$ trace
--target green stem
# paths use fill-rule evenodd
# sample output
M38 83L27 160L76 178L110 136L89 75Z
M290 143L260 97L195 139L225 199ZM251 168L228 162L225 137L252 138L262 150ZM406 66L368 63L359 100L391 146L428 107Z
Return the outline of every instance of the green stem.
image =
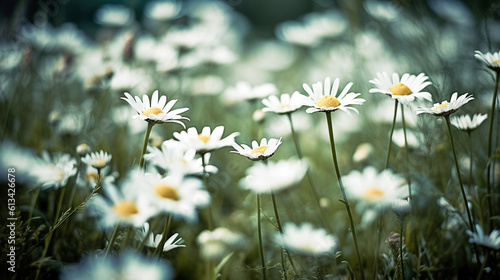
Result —
M38 187L33 191L35 192L32 199L30 210L27 222L27 226L28 228L31 222L31 219L33 215L34 210L36 206L36 204L41 188L42 187Z
M376 279L377 276L378 270L378 258L380 250L380 243L382 227L382 223L383 215L380 215L378 219L378 228L376 240L375 245L375 255L373 267L373 275Z
M259 242L260 254L261 262L263 274L263 279L266 280L266 268L263 250L262 236L261 229L261 222L260 215L261 217L260 208L261 210L260 203L260 196L261 195L257 194L257 216L258 236Z
M206 171L206 166L205 155L203 152L201 155L203 171L202 177L205 187L206 190L209 191L208 186L208 174ZM213 223L213 215L211 207L211 205L208 205L207 210L208 219L207 217L208 227L208 228L211 232L212 231L214 226Z
M324 213L322 210L320 203L320 197L316 187L314 183L310 172L309 169L306 172L306 176L309 182L310 188L313 194L314 199L319 211L321 220L324 226L330 230L330 232L333 232L333 230L330 223L328 223ZM303 155L300 147L300 143L298 138L295 132L291 116L291 112L287 114L290 123L291 131L292 136L299 159L303 159Z
M388 144L387 152L386 157L385 164L385 168L383 169L387 169L389 164L390 151L391 149L393 133L394 132L395 124L397 116L398 105L398 101L396 98L395 100L394 115L391 128Z
M160 259L163 251L164 246L167 240L169 231L170 231L170 227L172 222L173 216L170 214L167 219L164 225L163 233L162 234L162 238L157 248L156 249L155 254L156 254L158 259Z
M409 155L408 146L406 129L404 111L404 107L402 103L401 105L401 109L402 121L404 138L405 148L405 153L406 167L405 171L406 175L406 179L408 184L409 198L412 198L411 184L411 180L410 176L409 167L410 163L409 162Z
M500 71L496 71L496 75L494 91L492 105L490 114L489 119L490 117L490 122L488 138L488 149L487 156L488 158L492 156L492 141L494 117L499 82L500 76ZM489 222L490 230L494 229L493 228L493 221L491 218L493 214L491 198L492 194L491 185L491 172L492 166L488 164L487 169L487 190L489 217Z
M340 171L338 165L335 147L333 127L332 125L331 112L326 112L331 147L332 157L333 159L339 186L341 192L343 197L343 201L346 207L346 210L348 214L351 230L352 235L355 247L356 254L358 262L361 272L361 279L363 280L365 279L363 265L359 251L358 243L352 213L349 202L346 195L344 187L342 183Z
M131 226L128 226L126 232L125 237L122 244L122 248L120 249L126 249L126 247L128 244L130 240L132 235L133 235L132 228Z
M152 127L156 124L152 122L148 122L147 130L146 131L142 149L140 159L140 167L143 168L145 163L144 160L144 155L146 152L148 144L150 134L152 130Z
M273 206L279 231L282 235L284 234L282 226L280 220L277 207L277 204L274 192L271 193L271 194ZM291 256L286 249L282 248L281 247L282 266L285 280L286 279L287 279L284 254L283 251L285 250L287 251L287 255L291 264L293 263ZM292 265L292 267L294 270L294 274L297 275L297 272L295 271L295 267Z
M470 153L469 172L469 185L472 186L473 186L473 155L472 144L471 131L469 130L467 131L469 146Z
M119 225L116 225L111 237L111 238L106 249L104 257L107 257L110 252L114 242L116 239L118 235L119 229Z
M477 277L476 280L480 280L484 270L486 263L487 263L489 254L487 253L486 252L484 260L479 272Z
M454 142L452 134L449 116L444 116L447 126L450 138L451 145L454 158L457 175L459 182L461 191L465 206L468 218L470 228L472 232L475 232L472 219L468 205L467 199L462 181L458 163L458 161L455 150Z
M403 280L405 280L404 260L403 257L403 236L404 226L404 222L402 222L400 226L400 256L401 272Z

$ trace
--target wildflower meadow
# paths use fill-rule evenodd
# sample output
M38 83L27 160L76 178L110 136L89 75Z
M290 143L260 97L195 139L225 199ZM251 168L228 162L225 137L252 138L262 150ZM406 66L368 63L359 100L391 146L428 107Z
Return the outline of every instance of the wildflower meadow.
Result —
M495 1L435 0L420 1L396 0L295 0L291 1L237 0L163 0L131 1L29 0L2 3L0 23L0 120L2 127L0 147L1 193L1 279L106 279L234 279L238 280L263 279L500 279L500 162L498 85L500 78L500 5Z

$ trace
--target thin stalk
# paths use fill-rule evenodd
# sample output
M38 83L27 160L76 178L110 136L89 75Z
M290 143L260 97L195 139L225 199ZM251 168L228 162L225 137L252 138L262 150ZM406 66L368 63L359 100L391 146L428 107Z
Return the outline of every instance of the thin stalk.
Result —
M383 215L380 215L378 219L378 227L376 240L375 245L375 255L373 267L373 276L376 278L378 271L378 258L380 250L380 243L382 227L382 223Z
M469 148L470 153L469 166L469 185L472 186L473 186L473 155L472 144L471 131L469 130L467 131Z
M392 139L395 126L395 124L397 116L398 105L398 101L399 100L395 99L394 114L394 115L391 128L388 144L387 152L386 156L385 165L384 169L387 169L389 165L389 160L391 147L392 143Z
M110 252L114 242L116 239L118 235L119 229L119 225L116 225L111 237L111 238L107 247L105 253L104 257L107 257Z
M208 174L206 171L206 167L205 154L201 154L202 163L203 171L202 177L205 187L206 190L209 191L208 188ZM209 230L213 230L214 224L213 226L213 221L211 205L208 205L207 209L208 215L208 228Z
M320 203L320 197L316 188L309 170L306 171L306 176L309 182L310 188L313 194L314 199L319 211L321 220L324 226L328 228L331 232L333 232L333 228L332 230L330 223L328 223L324 213L322 210ZM303 156L300 145L299 140L295 132L291 116L291 112L287 114L290 124L292 137L294 142L299 159L303 159Z
M277 207L277 204L274 192L271 193L271 194L273 206L279 231L283 236L283 229L280 220ZM287 279L285 263L285 260L283 250L286 250L285 248L281 248L282 266L285 280ZM291 264L292 263L293 263L292 259L290 255L287 250L287 252L287 254ZM297 273L294 269L294 274L297 275ZM293 265L292 268L293 268L295 267Z
M266 280L266 268L263 250L262 236L261 229L261 222L260 215L261 217L260 208L261 210L260 203L260 196L261 195L257 194L257 216L258 236L259 242L260 254L261 262L263 274L263 279Z
M352 213L349 202L346 195L344 187L342 183L340 171L338 165L335 147L333 127L332 125L331 112L326 112L327 121L328 125L330 141L331 146L332 156L340 190L342 194L343 198L343 202L346 207L346 210L348 214L351 230L352 235L355 247L356 254L358 262L361 272L361 279L363 280L365 279L363 265L359 251L358 243Z
M402 222L402 223L400 226L400 256L401 272L403 280L405 280L404 262L403 255L403 236L404 226L404 222Z
M131 226L128 226L126 230L125 238L123 239L122 246L122 250L125 249L128 244L130 240L132 235L133 235L132 228Z
M160 259L163 251L164 246L167 240L169 231L170 231L170 227L172 222L173 216L170 214L167 219L164 225L163 233L162 234L162 238L154 254L156 254L158 258L159 259Z
M148 122L147 130L146 131L142 149L140 159L140 166L141 168L144 167L144 155L146 152L150 134L152 130L152 127L156 124L152 122Z
M486 263L487 263L489 254L487 254L489 253L485 254L485 257L482 265L479 272L477 277L476 280L480 280L484 270Z
M406 170L405 168L406 178L408 184L409 198L412 198L411 181L409 169L409 155L408 146L406 129L404 113L404 107L402 103L401 105L401 109L402 121L404 138L405 150Z
M495 111L498 88L500 76L500 71L496 71L496 75L494 91L492 105L490 115L490 122L488 138L488 149L487 156L488 158L492 156L492 139L493 131L494 115ZM493 228L493 219L490 218L493 217L492 203L491 200L492 193L491 186L491 172L492 166L487 164L487 190L488 204L489 218L490 216L489 222L490 230L494 229Z
M447 126L450 138L451 145L454 158L457 175L459 182L461 191L465 206L468 218L470 228L472 232L475 232L472 219L468 205L467 199L462 181L458 163L458 161L455 150L454 142L452 134L449 116L444 116Z
M34 190L34 192L35 192L32 199L31 204L30 210L27 222L27 226L28 228L31 222L31 221L38 197L41 190L41 185Z

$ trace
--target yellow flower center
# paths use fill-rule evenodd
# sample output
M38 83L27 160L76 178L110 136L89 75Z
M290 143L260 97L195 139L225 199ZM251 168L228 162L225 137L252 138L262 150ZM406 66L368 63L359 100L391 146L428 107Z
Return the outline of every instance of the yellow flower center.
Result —
M324 95L317 100L315 104L319 107L338 107L340 104L339 100L335 97L330 95Z
M103 167L107 165L107 161L106 161L102 159L97 159L93 162L93 166L97 168L99 168Z
M268 147L269 146L260 146L252 150L251 154L253 155L256 154L264 154Z
M210 137L211 136L207 136L203 135L200 133L198 136L199 140L200 140L205 143L207 143L209 141Z
M433 108L436 112L438 109L438 108L442 108L447 106L449 103L446 101L444 101L440 104L435 104Z
M494 63L500 63L500 60L493 60Z
M155 191L159 196L163 198L172 200L177 201L179 200L179 195L176 189L170 186L166 185L160 185L156 187L155 186Z
M286 105L281 105L280 108L281 109L289 108L291 106L288 104L284 104Z
M94 172L90 172L86 174L86 178L89 182L92 179L96 181L98 180L98 174Z
M405 84L401 83L397 83L390 87L389 89L392 93L394 95L408 95L412 94L412 92Z
M148 116L152 114L157 115L161 113L163 113L163 112L160 108L156 107L151 107L143 111L143 115Z
M128 217L138 213L139 212L137 207L135 203L130 201L127 201L123 200L113 206L113 210L119 215L123 217Z
M383 196L384 194L384 192L377 187L373 186L375 187L371 187L367 188L363 196L366 200L373 200Z

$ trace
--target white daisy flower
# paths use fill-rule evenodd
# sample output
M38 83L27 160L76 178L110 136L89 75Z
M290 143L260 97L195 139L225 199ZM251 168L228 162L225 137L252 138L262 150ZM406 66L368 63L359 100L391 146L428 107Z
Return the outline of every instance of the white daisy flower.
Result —
M474 130L480 126L484 121L487 117L487 114L474 114L472 118L468 115L458 116L452 116L450 119L451 124L453 125L460 130L469 132Z
M500 250L500 229L496 229L494 230L488 235L485 234L484 231L481 226L477 224L476 227L476 232L474 233L467 229L467 233L470 237L469 242L484 246L490 248L494 250Z
M176 140L170 139L171 140L164 141L161 146L161 150L155 147L147 146L148 153L144 155L145 159L151 162L155 165L169 172L190 175L202 174L203 172L202 158L200 157L196 158L196 150L192 148L188 148L186 145ZM217 173L218 171L216 166L206 164L206 172L211 173ZM205 163L208 163L210 159L210 152L203 155L205 158Z
M298 226L292 223L285 223L283 227L283 235L279 232L275 232L274 237L274 241L279 245L294 252L306 255L315 256L322 255L333 254L337 246L337 241L335 237L327 233L326 229L320 228L314 228L312 224L306 222Z
M101 25L108 26L119 27L127 25L131 23L134 19L134 11L125 6L121 5L110 5L108 4L103 6L96 12L95 17L95 22Z
M76 160L68 154L56 153L51 157L47 151L43 151L41 157L35 164L32 168L29 173L31 177L35 179L37 185L41 185L42 189L47 189L52 187L57 188L65 186L67 183L69 178L75 174L77 170L76 165Z
M99 152L94 152L90 154L87 154L83 159L82 157L82 162L86 163L86 164L90 165L99 170L108 165L112 158L112 155L108 154L108 153L102 150Z
M304 104L311 107L306 110L307 113L336 111L337 110L342 110L350 115L349 109L359 114L358 109L348 106L351 105L362 105L366 100L357 97L361 94L357 93L347 93L353 84L352 82L348 83L338 97L337 96L339 85L339 78L335 79L332 86L331 83L330 78L327 77L324 83L318 82L312 85L312 90L305 82L303 85L304 90L309 94L309 98L306 98Z
M77 181L77 185L80 187L90 188L91 189L95 187L99 179L98 170L92 166L86 164L85 167L84 171L79 173L79 177ZM117 176L117 172L113 172L112 174L108 174L110 170L109 166L106 167L100 170L102 179L100 180L102 181L106 181L113 184L116 178L114 177Z
M138 185L136 181L128 179L123 185L120 192L113 183L105 181L102 184L102 188L106 198L100 195L97 195L92 198L92 204L96 210L96 212L100 217L102 224L105 228L112 228L118 225L129 225L137 228L142 227L145 222L150 218L159 213L151 204L141 189L144 185L144 183ZM92 210L90 214L94 214Z
M304 101L307 97L301 94L296 90L291 96L286 93L282 94L279 99L274 95L268 97L262 100L262 102L266 107L261 110L264 112L273 112L279 114L285 114L293 112L303 106Z
M162 0L160 1L151 1L147 3L144 9L144 13L148 18L159 21L165 21L173 19L177 17L182 7L182 2L174 0Z
M201 180L193 178L187 178L179 174L163 177L157 173L147 174L140 170L134 170L132 174L132 181L142 185L141 192L146 196L148 201L161 213L167 213L172 215L176 218L180 218L190 222L196 222L198 219L196 208L205 207L209 205L211 200L210 194L204 188Z
M150 231L150 227L149 223L144 223L142 230L138 231L136 235L136 239L141 243L146 237L149 234L148 238L144 244L146 246L153 248L157 248L161 242L163 234L158 234L154 235L154 233ZM182 247L186 247L186 245L183 245L184 242L183 238L177 238L179 233L175 233L169 238L166 241L163 248L163 252L166 252L176 248Z
M487 67L495 71L500 71L500 52L490 53L489 52L484 54L480 51L476 50L474 55L477 59L482 61L485 63Z
M379 173L373 166L367 166L362 172L356 171L352 171L347 175L342 177L347 195L356 201L356 210L363 215L362 220L362 224L367 225L373 221L379 213L393 205L394 201L408 197L408 188L404 179L400 176L393 173L388 168Z
M237 153L248 158L253 161L264 160L272 156L275 152L281 143L281 139L270 138L268 142L266 138L262 138L259 145L257 141L252 141L252 146L251 148L245 144L239 145L234 142L233 146L237 151L230 151L233 153Z
M270 193L286 189L294 186L300 182L306 173L308 166L307 162L304 160L290 159L288 160L281 160L277 162L269 162L267 163L257 162L251 167L246 170L246 177L241 182L242 188L251 190L257 193Z
M417 108L416 113L420 114L424 113L431 114L437 117L442 116L447 116L455 112L462 106L470 101L474 99L472 95L468 95L468 93L466 93L457 98L458 93L454 92L449 102L444 100L441 104L437 103L436 102L432 108L426 108L421 106Z
M170 280L174 278L173 269L169 263L162 259L152 262L151 259L132 250L128 250L117 255L104 256L103 254L97 255L91 255L83 259L80 263L72 265L65 266L61 274L60 279L65 280L78 280L101 279L126 279L149 280Z
M188 128L187 131L175 132L174 131L173 135L177 140L183 143L189 147L195 149L198 153L202 154L216 150L223 147L230 146L234 145L234 138L240 134L235 132L226 137L221 140L224 130L224 126L215 127L211 133L211 128L207 126L202 129L201 133L198 133L195 127Z
M371 83L376 87L369 90L370 93L377 93L377 92L389 95L393 98L404 104L407 104L411 102L416 98L420 100L421 99L432 101L431 93L421 91L427 86L432 84L424 73L421 73L417 76L406 73L402 75L400 80L398 73L393 73L392 80L387 73L383 72L381 73L377 73L377 78L369 81Z
M274 94L277 94L278 91L275 85L271 83L261 84L263 85L251 86L248 82L239 81L234 87L230 87L225 90L223 96L225 101L229 103L234 103L239 102L245 100L250 100L261 99Z
M234 232L224 227L220 227L213 230L214 231L205 230L199 234L197 238L197 242L200 246L200 253L203 258L209 260L220 260L229 253L235 250L242 248L246 242L245 238L242 234Z
M150 122L157 123L161 123L172 122L180 124L185 128L185 125L179 120L189 120L189 118L178 115L189 110L189 108L185 108L177 109L170 111L177 101L175 99L170 101L166 103L167 99L164 95L158 98L158 89L153 94L150 102L148 95L143 95L143 101L141 101L139 97L135 96L135 99L127 92L124 93L126 97L120 98L126 101L137 111L138 115L134 117Z
M85 143L80 143L76 148L76 150L77 154L81 156L81 157L85 156L90 153L92 152L92 150L89 145Z

